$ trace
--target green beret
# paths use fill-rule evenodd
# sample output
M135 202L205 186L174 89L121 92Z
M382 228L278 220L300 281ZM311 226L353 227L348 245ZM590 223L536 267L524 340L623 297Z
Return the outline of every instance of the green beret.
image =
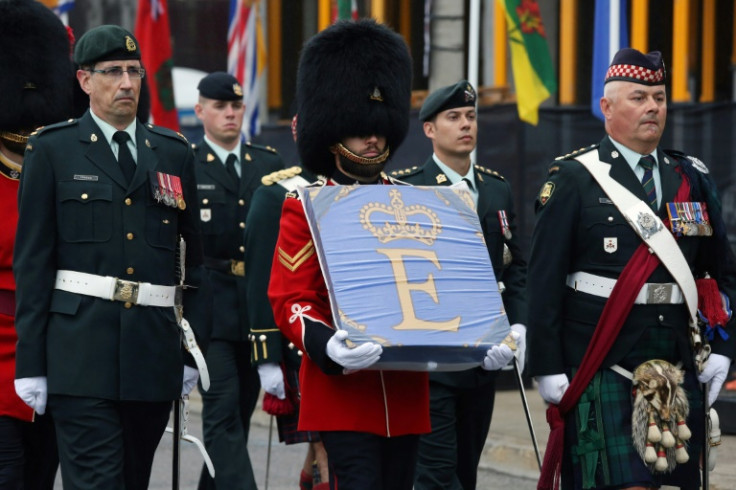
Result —
M74 61L81 66L92 65L98 62L113 60L140 60L141 56L138 43L133 35L125 29L116 25L102 25L89 30L77 41L74 52Z
M420 121L425 122L431 119L437 114L443 111L455 108L462 107L475 106L477 97L474 89L470 83L466 80L462 80L455 84L444 87L437 90L430 94L425 100L420 110L419 115Z
M243 90L237 79L233 76L224 72L214 72L202 78L197 87L201 96L211 99L227 101L238 100L243 100Z

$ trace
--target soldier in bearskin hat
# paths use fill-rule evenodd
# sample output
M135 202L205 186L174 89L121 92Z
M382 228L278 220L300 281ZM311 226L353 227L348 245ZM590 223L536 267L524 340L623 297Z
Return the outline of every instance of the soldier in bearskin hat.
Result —
M692 156L659 147L667 115L666 72L661 53L624 48L615 55L605 77L604 95L600 101L607 134L600 143L562 156L553 163L535 204L537 217L530 253L527 290L530 305L528 331L529 373L538 379L540 395L551 404L546 417L552 427L539 488L554 488L561 475L564 488L656 488L665 485L699 489L699 465L703 446L705 409L716 399L736 351L735 321L727 308L736 298L736 272L714 183L704 163ZM698 382L708 383L707 396L702 395Z
M382 350L378 344L367 343L353 349L346 347L342 331L335 332L322 274L301 202L289 197L284 203L269 287L269 292L276 323L287 338L302 352L299 430L319 432L328 454L331 488L371 489L380 488L412 488L414 465L419 434L429 432L427 373L391 371L363 370L378 360ZM338 22L310 39L302 50L297 77L297 144L302 165L312 172L326 177L317 185L352 184L387 184L391 182L381 173L390 154L398 148L407 133L411 90L411 60L406 44L400 36L388 28L371 20Z
M3 210L3 226L0 230L0 488L53 489L58 462L53 422L42 406L35 413L16 393L14 387L16 343L15 320L15 283L12 270L12 257L18 217L17 197L20 174L23 168L23 156L30 133L38 127L64 119L70 115L72 87L74 73L70 56L70 45L67 30L54 14L40 3L32 0L2 0L0 4L0 63L4 70L0 79L0 204Z

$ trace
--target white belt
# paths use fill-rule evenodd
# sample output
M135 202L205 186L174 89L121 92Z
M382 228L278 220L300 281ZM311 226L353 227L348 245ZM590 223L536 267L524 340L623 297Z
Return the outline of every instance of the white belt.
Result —
M676 283L645 283L637 295L635 300L635 304L682 304L684 300L681 290ZM595 275L584 272L575 272L567 276L566 281L567 286L581 292L601 297L609 297L617 281L613 279Z
M58 270L54 288L74 293L106 299L132 303L143 306L173 307L176 303L177 287L156 285L148 283L123 280L109 276L103 276L67 270Z

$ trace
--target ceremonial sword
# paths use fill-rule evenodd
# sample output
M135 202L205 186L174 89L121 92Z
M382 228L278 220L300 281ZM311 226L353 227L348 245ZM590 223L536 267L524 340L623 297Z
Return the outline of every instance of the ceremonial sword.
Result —
M521 371L519 367L518 359L514 355L513 359L514 373L515 371L518 384L526 418L535 452L536 459L541 473L542 463L538 443L531 416L527 398L525 392Z

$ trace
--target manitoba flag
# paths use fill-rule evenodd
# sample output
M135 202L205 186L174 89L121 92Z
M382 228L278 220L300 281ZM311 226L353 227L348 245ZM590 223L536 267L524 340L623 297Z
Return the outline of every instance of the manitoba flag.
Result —
M154 124L178 131L179 129L178 116L175 105L172 78L172 70L173 66L171 41L167 5L167 0L139 0L135 31L135 36L139 42L142 57L141 62L146 71L146 75L143 82L148 84L151 102L151 115Z

